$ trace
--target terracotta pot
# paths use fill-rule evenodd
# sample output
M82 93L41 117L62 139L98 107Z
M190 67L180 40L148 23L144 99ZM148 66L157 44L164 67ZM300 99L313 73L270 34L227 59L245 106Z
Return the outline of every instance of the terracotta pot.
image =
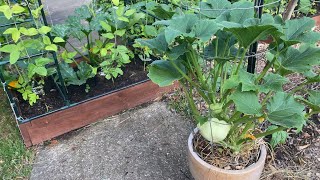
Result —
M189 166L191 173L195 179L196 180L259 180L264 167L265 162L267 153L265 145L262 145L259 159L256 163L242 170L225 170L211 165L202 160L196 153L193 149L193 134L198 132L198 129L196 128L193 133L191 133L188 139L188 158Z

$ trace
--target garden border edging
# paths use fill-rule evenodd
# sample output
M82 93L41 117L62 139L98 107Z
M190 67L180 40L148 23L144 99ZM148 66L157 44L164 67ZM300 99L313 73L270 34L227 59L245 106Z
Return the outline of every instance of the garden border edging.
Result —
M119 113L123 111L151 101L163 95L163 94L171 91L179 85L177 84L166 87L160 87L149 80L134 86L115 92L87 102L47 115L23 124L19 124L19 128L25 144L28 147L35 145L63 134L98 121L102 119Z

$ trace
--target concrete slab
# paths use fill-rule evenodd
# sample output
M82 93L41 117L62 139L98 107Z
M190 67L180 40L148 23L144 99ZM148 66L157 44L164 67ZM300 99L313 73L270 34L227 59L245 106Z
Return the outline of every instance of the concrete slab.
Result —
M183 180L190 179L190 175L186 159L186 150L187 138L193 126L191 121L167 110L166 104L162 102L156 102L147 106L132 110L119 115L104 120L91 126L70 134L58 140L58 144L52 147L48 146L40 149L35 162L30 179L34 180L47 179L45 180L66 179L94 179L127 180Z
M86 4L88 4L92 1L90 0L42 0L42 1L44 5L44 9L47 13L47 19L50 24L56 24L63 23L67 17L73 13L75 9L76 8Z

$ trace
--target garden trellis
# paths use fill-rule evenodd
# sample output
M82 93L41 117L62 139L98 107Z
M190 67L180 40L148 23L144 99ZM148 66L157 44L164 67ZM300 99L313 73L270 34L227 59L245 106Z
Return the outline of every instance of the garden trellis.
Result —
M20 15L13 15L12 19L10 18L8 23L0 25L1 28L7 28L14 27L18 29L19 27L23 27L24 24L30 23L32 27L37 27L36 23L43 23L46 27L48 24L45 15L44 11L41 7L40 13L41 15L36 19L32 13L32 10L38 8L42 6L41 0L39 0L32 4L28 1L24 1L27 9L28 13L26 13L26 18L18 21L15 19ZM26 47L24 50L26 53L24 57L20 57L15 61L20 62L27 60L31 60L38 57L44 57L49 55L54 61L53 63L46 66L53 66L57 70L58 78L58 82L55 83L64 102L66 106L70 104L67 97L66 89L62 79L59 67L59 63L57 57L56 52L52 51L48 51L44 50L38 53L29 53ZM25 119L23 118L17 104L17 100L12 93L9 88L13 88L8 86L9 82L5 78L4 73L4 67L11 63L8 57L2 57L1 58L0 65L1 66L0 71L0 79L4 90L7 95L11 107L16 118L19 123L23 123L28 122L38 117L36 117ZM11 44L13 43L13 39L4 43L0 43L0 47ZM52 38L49 32L47 35L50 39L52 44ZM8 5L10 6L12 2L8 1ZM22 43L25 40L21 39ZM4 16L0 18L5 18ZM23 38L24 36L19 37Z

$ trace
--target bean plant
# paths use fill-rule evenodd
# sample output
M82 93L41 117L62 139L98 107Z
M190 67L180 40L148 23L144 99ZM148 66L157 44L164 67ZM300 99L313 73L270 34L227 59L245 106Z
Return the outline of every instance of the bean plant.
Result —
M55 73L55 69L48 67L53 61L51 58L43 56L32 56L35 54L45 54L51 51L57 51L57 46L53 44L47 34L51 31L50 27L42 25L39 20L42 6L32 10L30 15L26 7L16 3L12 3L8 2L3 2L0 7L0 14L5 17L5 21L1 21L6 24L11 24L13 25L2 29L3 35L0 46L0 53L3 61L9 61L9 67L1 67L5 72L6 77L10 77L9 87L21 93L24 100L27 100L31 106L40 98L39 95L44 93L42 89L44 82L44 78ZM32 18L34 24L27 23L25 26L19 26L17 22L22 22L23 25L26 18ZM23 59L22 62L18 60Z

